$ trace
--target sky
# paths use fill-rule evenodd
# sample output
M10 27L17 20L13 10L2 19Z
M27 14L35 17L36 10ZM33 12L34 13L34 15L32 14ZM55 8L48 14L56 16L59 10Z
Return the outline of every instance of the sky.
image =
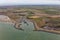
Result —
M49 4L60 5L60 0L0 0L0 5L41 5L44 4L42 5Z

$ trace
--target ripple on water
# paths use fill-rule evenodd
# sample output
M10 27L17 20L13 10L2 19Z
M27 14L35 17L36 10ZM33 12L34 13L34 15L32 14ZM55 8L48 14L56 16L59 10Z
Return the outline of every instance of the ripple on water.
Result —
M40 31L32 31L33 29L33 24L29 23L31 24L28 26L25 24L22 25L24 29L24 31L18 30L13 27L13 25L9 24L0 23L0 40L60 40L60 35L56 34L49 33ZM31 30L31 28L32 28L32 29Z

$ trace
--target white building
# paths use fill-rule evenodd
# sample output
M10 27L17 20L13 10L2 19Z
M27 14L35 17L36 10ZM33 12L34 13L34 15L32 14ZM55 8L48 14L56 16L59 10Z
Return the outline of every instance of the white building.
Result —
M11 20L8 16L2 15L0 15L0 22L11 22Z

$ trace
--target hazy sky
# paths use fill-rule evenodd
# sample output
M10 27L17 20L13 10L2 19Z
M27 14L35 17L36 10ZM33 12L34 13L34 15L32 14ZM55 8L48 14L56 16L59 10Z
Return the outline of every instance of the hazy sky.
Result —
M28 4L32 5L30 4L34 5L32 4L36 5L35 4L41 5L39 4L56 4L60 5L60 0L0 0L0 5L30 5Z

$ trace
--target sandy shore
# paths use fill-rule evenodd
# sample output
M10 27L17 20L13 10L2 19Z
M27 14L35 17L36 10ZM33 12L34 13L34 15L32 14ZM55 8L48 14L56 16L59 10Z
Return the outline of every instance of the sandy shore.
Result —
M1 22L0 20L0 23L9 24L15 25L13 24L15 23L9 22Z

